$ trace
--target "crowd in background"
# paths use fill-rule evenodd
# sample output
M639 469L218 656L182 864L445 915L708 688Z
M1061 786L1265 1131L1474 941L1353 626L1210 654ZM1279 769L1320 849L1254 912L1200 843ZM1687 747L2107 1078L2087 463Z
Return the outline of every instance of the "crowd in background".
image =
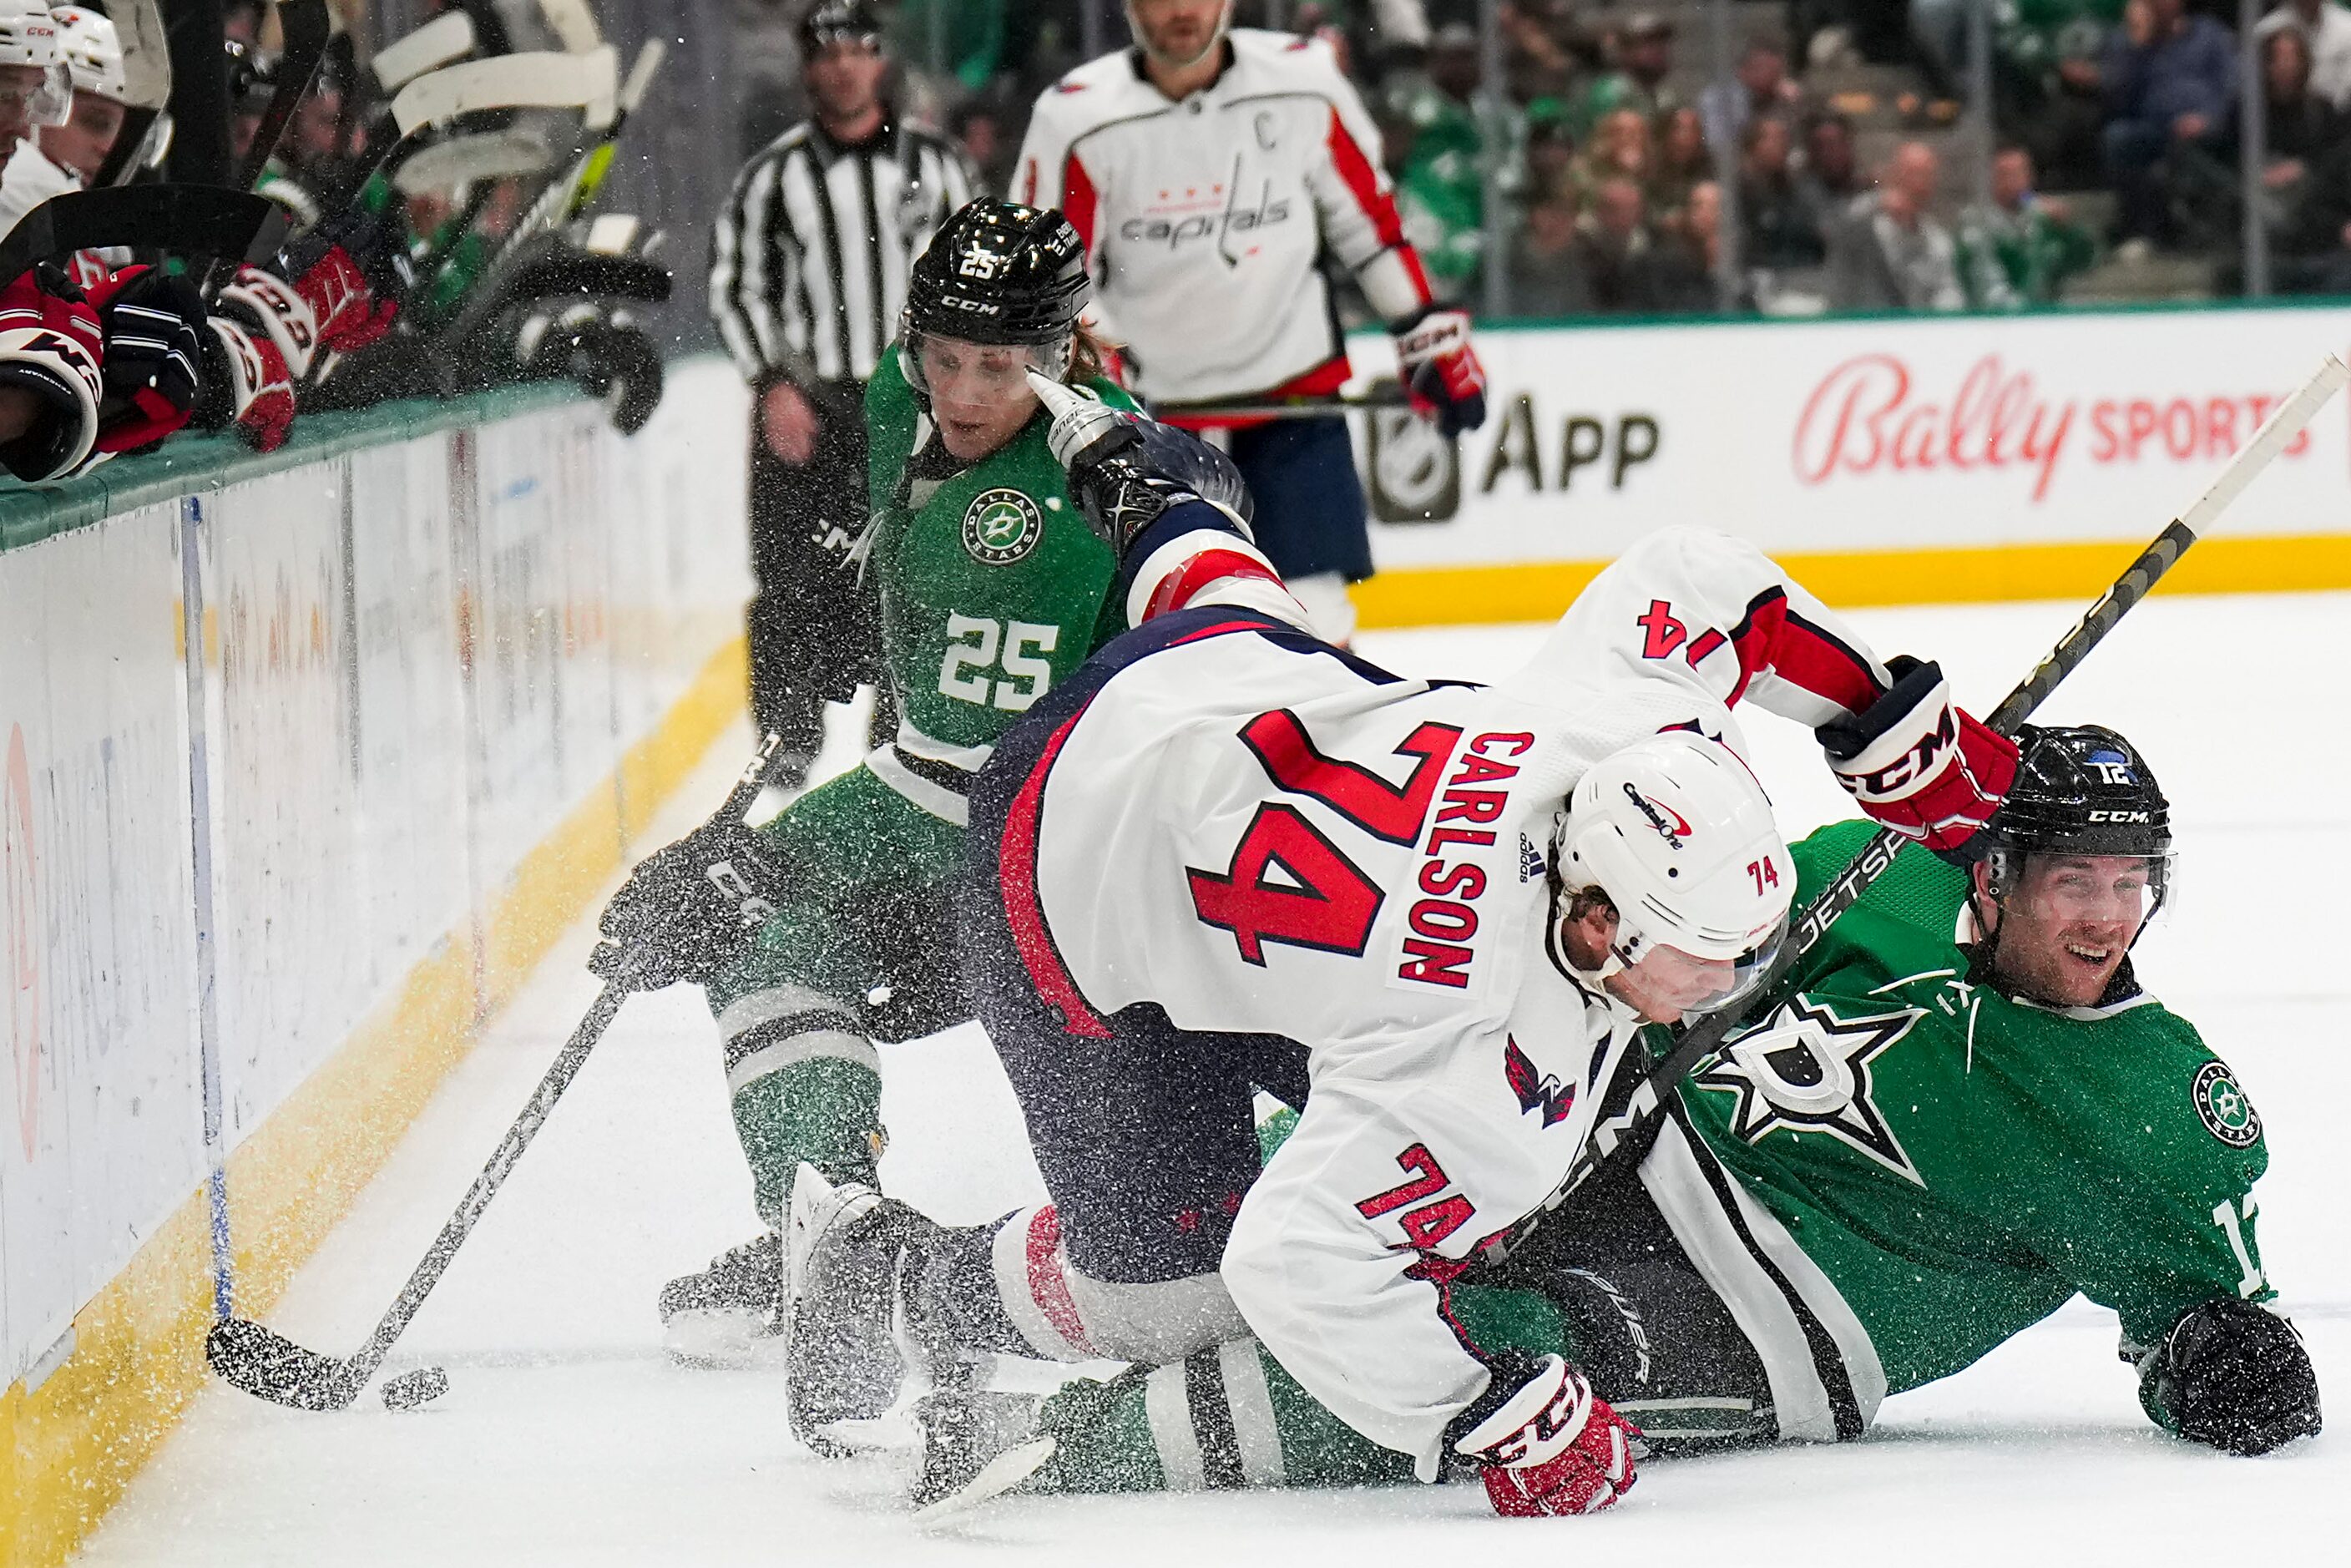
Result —
M1332 46L1378 117L1406 222L1440 290L1474 308L1499 298L1514 316L1758 310L2014 308L2061 301L2098 271L2101 298L2240 291L2242 208L2235 0L1997 0L1991 9L1990 140L1970 111L1970 0L1735 0L1733 37L1719 71L1704 3L1649 10L1577 0L1511 0L1499 8L1503 82L1489 102L1474 0L1240 0L1238 21L1316 36ZM2274 0L2258 29L2268 143L2253 200L2269 241L2274 292L2351 290L2351 11L2331 0ZM956 134L995 189L1004 189L1034 95L1083 57L1088 37L1107 49L1125 39L1115 0L900 0L893 21L914 100ZM745 151L775 133L796 111L789 0L736 0L749 90ZM2202 264L2148 272L2150 257Z

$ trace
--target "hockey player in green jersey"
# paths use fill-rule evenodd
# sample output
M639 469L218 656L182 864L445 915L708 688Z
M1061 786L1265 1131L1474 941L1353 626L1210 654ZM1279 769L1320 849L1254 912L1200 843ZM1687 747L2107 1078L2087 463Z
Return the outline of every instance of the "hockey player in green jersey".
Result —
M775 1324L787 1271L780 1242L796 1170L804 1161L836 1185L841 1200L871 1203L882 1139L877 1042L921 1037L965 1019L943 886L961 865L967 781L1001 730L1082 661L1092 647L1114 563L1073 505L1025 372L1033 368L1129 408L1078 321L1090 292L1079 236L1061 213L980 199L956 212L914 266L900 343L866 391L873 514L858 550L879 581L884 657L904 720L895 739L756 831L716 822L648 860L606 913L601 972L703 983L718 1025L732 1111L768 1232L664 1290L660 1304L673 1351L688 1360L738 1360ZM735 939L737 924L758 927L748 946Z
M1657 1449L1858 1437L1886 1396L1959 1372L2079 1293L2116 1311L2147 1414L2166 1429L2236 1454L2259 1454L2320 1427L2317 1383L2295 1330L2277 1314L2254 1235L2252 1186L2267 1165L2260 1119L2227 1066L2138 983L2128 950L2167 894L2172 864L2167 804L2142 757L2114 732L2091 727L2029 731L2018 778L1965 871L1908 846L1724 1051L1696 1071L1639 1164L1603 1175L1497 1263L1460 1275L1448 1292L1458 1332L1494 1364L1562 1355ZM1102 1383L1081 1379L1045 1402L1002 1393L946 1402L955 1419L925 1419L926 1469L917 1494L962 1504L1003 1490L1081 1491L1404 1481L1410 1460L1364 1439L1319 1406L1252 1341L1241 1340ZM1834 877L1871 836L1868 823L1823 828L1794 848L1802 895ZM982 1303L925 1301L914 1290L909 1316L972 1322ZM1520 1092L1538 1114L1540 1085Z

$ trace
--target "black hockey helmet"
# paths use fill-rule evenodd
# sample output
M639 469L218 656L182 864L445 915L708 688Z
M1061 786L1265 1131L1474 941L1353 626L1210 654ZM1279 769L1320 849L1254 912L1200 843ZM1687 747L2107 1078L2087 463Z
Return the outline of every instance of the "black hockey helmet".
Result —
M879 49L883 46L883 29L869 0L814 0L798 23L798 37L804 60L814 57L831 45L842 42L862 43Z
M2160 907L2168 885L2172 848L2168 802L2145 758L2128 740L2105 726L2024 727L2019 734L2020 764L2011 789L1975 845L1991 856L1994 896L2013 886L2025 855L2035 853L2141 857L2149 861L2148 880L2156 909Z
M913 266L903 324L906 330L985 344L1050 346L1067 341L1092 294L1081 239L1062 213L983 197L974 200L951 215Z

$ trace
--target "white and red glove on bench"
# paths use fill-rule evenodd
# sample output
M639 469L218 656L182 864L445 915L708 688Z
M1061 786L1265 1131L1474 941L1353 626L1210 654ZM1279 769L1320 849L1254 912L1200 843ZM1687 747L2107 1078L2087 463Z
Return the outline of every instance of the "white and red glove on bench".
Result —
M1839 782L1873 821L1938 852L1957 852L1987 823L2012 783L2018 766L2018 747L1954 706L1938 665L1899 655L1887 663L1895 684L1865 712L1822 726L1814 732Z
M1498 1406L1455 1441L1456 1450L1478 1461L1489 1497L1498 1514L1513 1517L1587 1514L1610 1507L1634 1484L1638 1431L1595 1394L1581 1373L1553 1354Z

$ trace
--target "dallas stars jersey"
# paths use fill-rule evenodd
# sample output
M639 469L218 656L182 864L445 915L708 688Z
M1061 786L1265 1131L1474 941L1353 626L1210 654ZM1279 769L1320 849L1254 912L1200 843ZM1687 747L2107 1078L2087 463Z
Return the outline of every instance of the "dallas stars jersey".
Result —
M1683 1095L1697 1133L1827 1278L1865 1328L1891 1393L1960 1370L2080 1292L2120 1313L2126 1354L2156 1342L2185 1310L2217 1295L2271 1298L2254 1239L2252 1186L2267 1165L2260 1119L2230 1072L2190 1027L2142 990L2101 1007L2053 1009L2008 997L1975 978L1955 938L1964 908L1967 876L1921 849L1908 848L1800 967L1799 988L1691 1080ZM1873 831L1852 821L1822 830L1794 848L1803 897L1844 868Z
M865 392L873 513L867 570L878 573L883 653L904 715L896 747L918 759L976 770L1000 733L1056 684L1076 669L1094 645L1115 563L1068 496L1066 475L1046 446L1050 421L1040 413L1007 445L976 465L963 465L947 455L899 371L894 346ZM1134 406L1123 392L1105 381L1090 389L1122 408ZM893 788L918 788L923 781L876 762Z

